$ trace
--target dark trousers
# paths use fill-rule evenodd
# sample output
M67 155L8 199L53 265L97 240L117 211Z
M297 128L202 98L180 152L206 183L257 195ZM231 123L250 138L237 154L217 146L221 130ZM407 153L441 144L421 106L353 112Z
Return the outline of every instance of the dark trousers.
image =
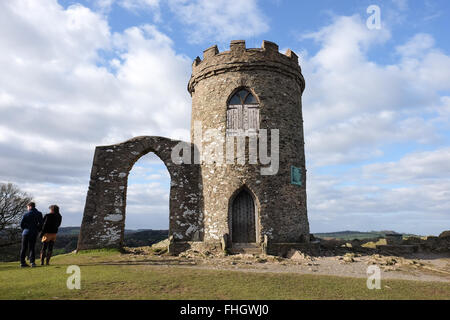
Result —
M22 235L22 243L21 247L20 258L21 264L25 264L26 263L25 259L27 252L28 249L29 251L29 255L30 263L35 263L35 247L37 235L35 234L25 234L27 235Z
M53 255L52 254L54 243L54 241L45 241L47 242L43 242L43 244L41 252L41 259L45 257L49 258Z

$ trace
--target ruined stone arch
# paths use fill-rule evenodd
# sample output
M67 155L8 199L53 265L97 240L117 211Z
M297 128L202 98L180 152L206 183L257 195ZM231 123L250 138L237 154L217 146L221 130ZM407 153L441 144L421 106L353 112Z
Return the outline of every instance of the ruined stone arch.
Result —
M172 162L171 154L174 147L181 143L186 145L187 149L192 150L193 146L189 143L162 137L142 136L114 145L97 147L95 151L90 183L86 201L82 225L78 245L78 250L102 247L121 247L123 242L125 222L128 175L136 161L144 155L153 152L163 161L171 177L169 208L169 236L173 236L174 240L182 241L201 240L203 231L203 223L200 169L198 165L185 163L181 164L176 164Z

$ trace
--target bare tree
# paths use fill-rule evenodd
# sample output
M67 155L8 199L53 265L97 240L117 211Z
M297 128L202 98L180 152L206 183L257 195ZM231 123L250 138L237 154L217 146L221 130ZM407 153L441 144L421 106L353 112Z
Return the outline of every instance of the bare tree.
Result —
M16 186L10 183L5 184L3 182L0 186L0 242L4 244L13 241L14 236L17 232L18 227L23 214L26 209L26 205L33 199L28 194L22 191Z

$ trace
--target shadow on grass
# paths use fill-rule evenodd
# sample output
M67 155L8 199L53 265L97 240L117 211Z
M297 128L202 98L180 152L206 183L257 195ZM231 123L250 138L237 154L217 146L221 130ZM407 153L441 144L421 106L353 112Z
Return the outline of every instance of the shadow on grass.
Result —
M131 260L123 261L111 261L101 262L97 264L100 265L114 265L118 266L125 265L147 265L164 266L168 266L172 265L177 266L183 265L181 266L193 266L198 264L194 261L190 260L186 260L164 259L160 259L156 260L152 259L142 259L144 260L134 261L129 261Z

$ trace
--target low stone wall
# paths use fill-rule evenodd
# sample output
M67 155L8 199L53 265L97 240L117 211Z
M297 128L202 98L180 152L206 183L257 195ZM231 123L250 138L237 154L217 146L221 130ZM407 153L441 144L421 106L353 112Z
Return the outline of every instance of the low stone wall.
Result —
M320 244L311 242L312 243L269 243L266 250L264 250L264 246L261 244L261 254L265 253L271 255L283 257L287 257L289 250L298 250L302 252L306 253L310 255L320 255ZM178 255L183 252L189 250L195 250L199 252L208 252L215 253L222 252L225 250L220 242L208 241L204 242L200 241L172 241L169 246L168 250L170 254L174 255Z
M320 243L316 242L304 243L272 243L268 242L266 253L272 255L286 257L290 250L297 250L306 253L310 255L320 255Z
M380 246L376 246L376 247L379 252L379 253L386 254L404 254L415 253L419 251L419 245L378 245Z
M218 252L223 251L222 247L220 242L212 242L206 241L208 242L198 241L174 241L169 244L168 252L173 255L178 255L183 252L192 249L201 252L207 252L205 251L214 252Z
M398 238L382 238L358 240L340 240L336 239L328 240L321 240L320 245L322 250L322 254L341 254L345 252L365 253L376 252L382 254L387 254L400 255L420 252L443 253L450 253L450 237L443 235L445 236L434 237L436 236L422 237L408 237L404 239Z
M430 251L440 253L450 253L450 237L427 237L427 239L420 242L419 245L421 251Z

